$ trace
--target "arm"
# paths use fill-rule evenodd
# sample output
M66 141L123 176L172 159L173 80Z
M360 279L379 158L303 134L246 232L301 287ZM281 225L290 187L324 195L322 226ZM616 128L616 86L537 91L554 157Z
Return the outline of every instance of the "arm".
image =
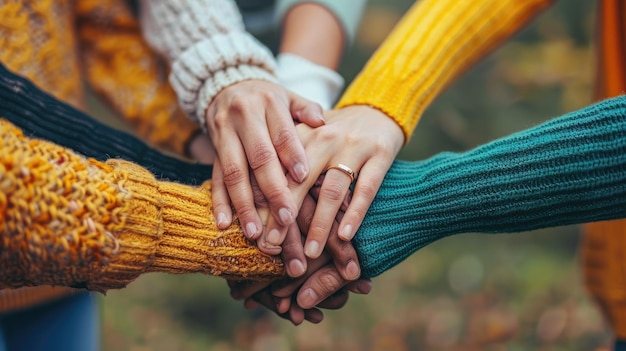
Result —
M355 185L352 200L339 227L339 235L345 240L350 240L358 229L386 173L403 144L410 136L427 104L451 81L519 29L552 1L546 0L491 0L469 1L443 0L422 0L413 6L375 53L338 103L339 109L332 114L336 117L323 128L316 130L318 134L329 133L325 128L343 129L341 118L357 121L367 120L370 129L382 131L373 144L366 129L363 135L351 132L349 138L342 132L336 134L333 138L343 138L345 142L319 159L312 156L312 169L323 172L327 167L341 163L346 165L359 175ZM342 172L331 170L326 174L317 207L305 245L309 257L318 257L329 234L329 221L337 213L350 184ZM298 189L295 193L304 193L300 189L310 184L293 185Z
M626 218L626 97L620 96L567 114L531 128L491 142L464 153L442 153L421 162L395 162L389 171L353 242L358 253L364 277L374 277L390 269L421 248L444 237L464 233L513 233L557 226ZM348 283L331 265L325 265L306 280L279 283L271 289L282 301L279 306L290 300L292 294L297 293L297 304L304 309L312 308ZM234 294L242 298L250 298L255 291L235 288ZM306 223L310 218L298 219ZM271 303L270 308L276 309L276 305Z
M86 77L93 90L100 95L124 118L134 127L138 134L153 144L175 151L181 155L190 155L189 148L193 138L198 134L199 127L187 119L179 108L175 94L163 74L163 68L159 63L159 59L143 39L140 28L126 1L114 0L102 1L87 0L76 2L75 8L77 17L78 37Z
M235 3L229 0L191 1L141 1L141 17L145 35L151 44L166 56L172 67L170 81L178 96L181 105L190 117L207 129L218 155L213 174L216 185L213 195L214 212L221 228L227 227L232 221L231 202L238 214L248 237L255 240L261 234L263 224L254 206L249 169L259 182L259 187L268 200L272 215L267 225L268 229L275 227L286 228L295 221L297 209L287 186L287 179L282 167L288 170L289 177L299 182L308 176L308 161L295 132L294 119L317 127L324 123L320 107L278 86L274 73L275 65L271 52L245 31Z
M344 80L336 71L347 43L351 40L360 16L360 9L365 4L361 1L351 2L352 12L348 12L348 7L343 3L320 1L304 1L284 0L277 3L277 15L280 19L282 31L279 53L277 57L277 75L281 84L288 89L300 95L318 103L325 109L331 108L343 87Z
M0 288L40 285L60 285L85 288L102 292L111 289L122 288L142 274L149 272L188 273L199 272L234 279L265 279L282 276L283 268L279 259L262 253L250 242L244 238L238 227L234 226L226 230L218 230L213 217L207 215L206 209L211 204L209 183L197 188L174 183L157 181L151 173L132 163L119 160L110 160L104 163L78 155L69 150L48 142L26 138L20 130L5 120L0 119L1 149L7 151L0 154L0 185L0 232L3 238L0 245L0 262L4 268L0 274Z

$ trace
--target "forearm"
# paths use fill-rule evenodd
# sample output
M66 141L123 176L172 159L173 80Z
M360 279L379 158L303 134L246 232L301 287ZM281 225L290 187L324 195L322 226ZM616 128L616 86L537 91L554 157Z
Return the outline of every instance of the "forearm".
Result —
M390 170L353 242L358 252L364 277L373 277L396 265L417 250L436 240L454 234L474 232L483 233L511 233L556 226L622 218L626 217L626 98L622 96L565 115L538 126L495 141L461 154L443 153L422 162L396 162Z
M288 53L300 56L314 63L334 70L338 67L346 41L341 24L335 16L325 6L311 2L304 2L294 6L287 12L283 21L281 40L279 51L281 53Z
M4 120L0 120L1 147L5 151L0 156L0 178L8 181L0 182L0 230L3 239L0 245L0 263L4 268L0 274L0 288L42 285L59 285L85 288L98 291L124 287L140 275L149 272L189 273L198 272L226 277L230 279L263 279L282 275L282 265L279 259L262 253L244 237L238 226L233 226L226 230L219 230L209 210L211 204L209 187L195 188L175 183L159 182L145 169L126 161L112 160L103 163L77 155L69 150L48 142L26 138L19 129Z
M234 2L229 0L192 0L178 1L156 0L142 0L141 5L141 18L144 34L151 45L167 58L171 65L170 81L185 112L204 127L204 114L209 103L223 88L243 80L258 79L275 82L274 72L275 64L271 52L248 33L244 29L241 17Z
M338 107L359 104L374 106L393 118L402 128L408 141L422 113L431 101L453 80L523 26L530 19L553 1L551 0L491 0L469 1L447 0L420 0L412 7L368 62L366 66L349 87L338 103Z

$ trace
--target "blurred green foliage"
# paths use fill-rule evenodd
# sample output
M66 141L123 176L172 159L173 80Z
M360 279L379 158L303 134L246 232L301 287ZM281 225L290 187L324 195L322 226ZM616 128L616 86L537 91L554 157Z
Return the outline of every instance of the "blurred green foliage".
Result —
M102 299L104 350L155 350L519 350L608 350L610 334L594 304L586 296L576 255L579 236L577 227L565 227L517 235L491 235L469 234L444 239L416 253L404 263L375 279L372 293L368 296L352 296L344 310L325 312L326 319L320 324L296 327L262 310L246 311L239 302L232 301L224 280L197 275L177 276L154 274L143 276L124 290L110 292ZM400 158L411 160L424 158L443 150L464 150L590 103L594 67L593 47L594 3L583 0L561 1L534 21L511 41L486 58L457 81L426 111L410 143L402 150ZM348 80L356 75L376 47L412 2L372 0L367 8L356 43L347 53L340 70Z

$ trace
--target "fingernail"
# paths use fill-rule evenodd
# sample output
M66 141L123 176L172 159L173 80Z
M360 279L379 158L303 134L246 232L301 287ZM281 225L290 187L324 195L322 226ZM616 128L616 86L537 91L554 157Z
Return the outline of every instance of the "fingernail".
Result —
M271 230L270 230L267 236L267 242L272 245L280 245L280 234L278 230L274 229L273 229Z
M297 163L293 168L294 175L296 181L301 182L306 178L308 172L307 171L306 167L301 163Z
M352 226L349 224L344 226L340 234L340 238L346 241L347 241L351 240L352 232Z
M318 297L317 295L312 288L308 288L301 292L299 301L302 308L309 308L315 305L317 301Z
M305 270L304 266L300 260L294 259L289 262L290 271L293 278L294 277L298 277L304 274Z
M246 231L244 233L248 239L251 239L256 235L257 229L256 225L253 223L248 223L245 228L246 228Z
M357 283L357 288L360 294L369 294L371 291L373 286L371 281L369 280L362 280Z
M292 223L293 221L293 217L290 211L286 208L282 208L278 211L280 219L283 223L283 225L288 225Z
M317 258L319 255L318 250L319 252L319 244L318 242L313 240L307 243L305 249L305 253L307 257L312 258Z
M238 290L231 290L230 293L231 297L236 300L239 300L242 296L241 292Z
M218 227L221 227L226 224L226 215L223 213L219 213L217 217L217 223Z
M347 276L349 280L353 280L358 278L360 274L360 271L357 265L354 261L350 261L346 267L346 270Z
M315 113L315 114L317 118L325 124L325 120L323 114L318 112Z

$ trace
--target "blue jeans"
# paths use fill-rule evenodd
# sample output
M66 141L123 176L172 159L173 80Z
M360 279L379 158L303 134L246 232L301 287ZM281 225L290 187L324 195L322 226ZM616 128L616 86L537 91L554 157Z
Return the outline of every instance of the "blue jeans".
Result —
M7 314L0 314L0 351L37 351L41 350L56 351L95 351L100 349L100 326L98 305L94 295L87 293L78 293L44 305Z

